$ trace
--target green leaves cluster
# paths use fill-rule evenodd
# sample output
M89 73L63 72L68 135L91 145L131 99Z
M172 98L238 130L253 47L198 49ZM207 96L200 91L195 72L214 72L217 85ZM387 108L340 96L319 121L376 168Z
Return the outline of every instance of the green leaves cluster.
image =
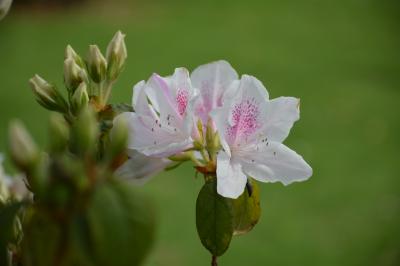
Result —
M213 256L217 257L223 255L229 247L231 241L233 236L244 234L250 231L259 220L261 212L259 200L259 192L257 184L253 181L248 184L247 188L239 198L235 199L226 198L221 196L217 193L217 181L215 177L207 179L198 196L196 204L196 223L198 234L203 245Z

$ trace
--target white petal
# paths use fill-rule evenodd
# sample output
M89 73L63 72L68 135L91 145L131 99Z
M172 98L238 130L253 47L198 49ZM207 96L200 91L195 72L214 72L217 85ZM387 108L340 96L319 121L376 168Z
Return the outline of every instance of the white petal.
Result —
M182 151L192 146L192 140L190 136L184 136L178 131L172 131L168 128L164 127L160 127L154 122L153 118L146 116L142 116L135 113L127 112L117 116L114 121L121 119L125 119L128 126L129 138L128 148L137 150L142 153L148 156L159 157L166 157Z
M264 85L258 79L253 76L247 75L242 75L240 82L239 89L242 98L253 98L263 100L268 100L269 96L268 92Z
M238 75L228 62L222 60L199 66L193 71L191 75L192 85L199 91L200 97L196 105L196 115L202 119L203 124L207 124L209 112L215 108L222 105L222 96L226 90L230 85L233 81L238 79Z
M253 139L257 139L265 119L267 104L268 93L260 81L251 76L243 75L240 83L236 82L232 83L228 91L224 94L223 107L229 109L228 114L224 118L226 126L224 130L227 143L231 146L239 146L253 141Z
M115 171L116 175L124 179L132 179L132 181L138 184L142 184L149 180L153 176L164 170L166 166L168 166L171 162L170 160L162 158L155 158L146 156L138 152L133 150L129 150L128 154L129 158L126 162Z
M171 83L169 78L162 77L157 74L153 74L147 83L146 91L150 100L152 104L160 114L160 116L166 117L169 115L175 117L176 120L180 117L177 111L174 97L173 92L171 88Z
M293 182L297 182L307 180L312 174L312 169L304 160L300 155L279 142L268 141L252 147L248 148L248 150L242 150L239 155L235 154L234 156L240 157L240 163L242 164L243 170L247 175L253 177L253 178L263 182L280 182L287 185Z
M133 91L133 95L132 106L134 107L135 113L137 113L143 115L150 116L154 118L158 117L157 116L153 108L149 105L147 96L146 91L146 84L144 81L140 81L134 86Z
M268 102L267 107L266 113L265 122L261 131L269 139L275 141L282 142L288 135L295 121L299 120L299 99L291 97L280 97L272 100Z
M244 190L246 185L247 179L246 175L242 172L241 165L233 162L226 152L220 151L217 158L217 192L222 196L229 198L233 198L233 199L237 198L242 194Z

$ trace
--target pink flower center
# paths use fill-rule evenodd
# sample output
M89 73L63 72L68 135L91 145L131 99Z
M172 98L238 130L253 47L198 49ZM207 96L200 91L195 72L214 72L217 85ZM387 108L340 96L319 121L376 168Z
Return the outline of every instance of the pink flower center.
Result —
M258 120L259 112L258 104L254 98L246 99L241 102L234 105L232 112L232 118L233 126L228 126L227 131L228 136L231 141L235 141L237 137L242 137L246 138L255 132L260 126L260 124Z
M176 95L176 100L178 107L178 111L181 116L185 113L188 101L188 90L178 89L177 96Z

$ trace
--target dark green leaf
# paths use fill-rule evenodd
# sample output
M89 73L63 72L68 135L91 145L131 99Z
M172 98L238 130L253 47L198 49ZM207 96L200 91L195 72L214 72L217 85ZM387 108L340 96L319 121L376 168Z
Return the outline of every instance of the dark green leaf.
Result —
M210 251L213 256L221 256L228 249L233 233L233 226L230 200L219 195L216 189L216 178L215 178L205 183L198 196L196 204L196 225L199 236L204 247Z
M21 245L22 265L27 266L40 266L67 265L62 263L65 259L65 255L68 251L66 249L67 244L64 236L68 229L69 228L62 228L62 231L54 220L50 219L45 213L30 209L28 212L27 218L24 224L24 236Z
M96 190L95 194L88 212L88 227L91 232L91 238L94 258L97 266L107 266L111 265L120 266L140 265L148 253L153 241L154 227L154 221L151 210L148 205L145 199L139 197L135 191L125 183L110 182L105 185L100 185Z
M1 230L0 237L0 265L8 265L8 253L7 249L8 243L13 241L15 237L15 220L20 209L23 203L19 202L12 202L14 203L9 203L3 206L0 206L0 226Z
M248 185L244 192L240 197L236 199L232 199L233 227L234 225L234 235L239 235L244 234L250 231L257 223L260 217L261 213L260 203L259 198L259 189L257 183L254 181L249 181Z

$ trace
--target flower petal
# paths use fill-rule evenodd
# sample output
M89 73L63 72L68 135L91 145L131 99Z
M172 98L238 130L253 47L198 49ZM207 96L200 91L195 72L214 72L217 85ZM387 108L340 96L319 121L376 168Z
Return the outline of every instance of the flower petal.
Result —
M118 123L116 120L122 119L126 120L126 124L128 125L129 138L128 149L134 149L148 156L159 157L166 157L191 147L192 141L190 135L184 135L179 131L175 131L165 127L159 127L159 124L156 124L153 119L147 116L142 116L135 113L127 112L119 115L115 118L114 123Z
M246 175L242 172L241 165L233 161L227 153L220 151L217 158L217 192L222 196L235 199L239 197L243 192L245 188L247 180Z
M131 179L137 184L142 184L149 180L153 176L164 170L166 166L168 166L171 162L170 160L162 158L155 158L146 156L134 150L128 150L129 159L121 166L115 171L115 175L124 179Z
M192 72L191 77L193 87L199 91L200 96L195 108L195 114L202 119L203 124L206 125L208 120L209 112L215 108L222 105L222 96L226 90L233 81L238 79L238 74L227 61L222 60L199 66Z
M146 93L146 83L143 81L139 81L133 88L133 92L132 105L136 113L149 116L156 118L157 116L154 110L148 103L148 99Z
M221 119L225 126L219 126L220 136L222 131L227 143L232 147L240 146L257 139L259 131L265 119L266 109L268 96L268 92L259 80L251 76L243 75L240 82L232 82L231 86L224 95L223 104L223 108L229 109L228 114Z
M287 137L295 121L299 120L299 99L291 97L280 97L272 100L268 102L267 107L265 121L261 130L260 131L269 139L274 141L281 142Z
M247 175L252 177L257 180L264 182L280 182L287 185L293 182L297 182L307 180L312 174L312 169L304 160L301 156L281 143L272 141L267 141L258 145L254 145L246 150L242 150L240 153L233 155L241 158L237 158L243 166L243 170Z

